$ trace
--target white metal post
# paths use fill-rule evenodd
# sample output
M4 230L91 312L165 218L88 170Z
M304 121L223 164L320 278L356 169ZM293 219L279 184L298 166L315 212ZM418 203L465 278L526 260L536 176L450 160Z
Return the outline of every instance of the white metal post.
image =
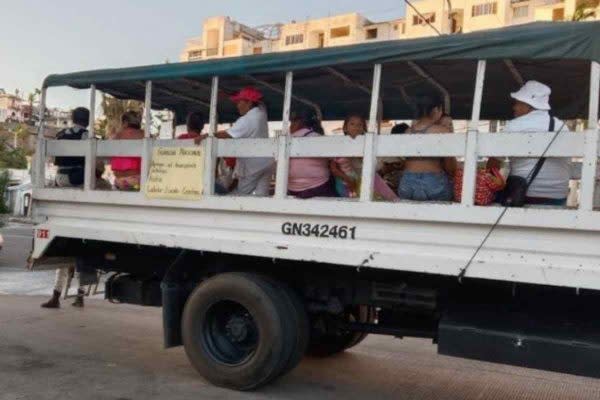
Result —
M152 151L152 144L150 136L152 125L152 115L151 111L152 99L152 81L146 81L145 90L145 102L144 106L145 120L144 128L145 132L145 136L143 140L142 163L141 169L140 186L143 191L147 178L151 161Z
M380 103L380 91L382 71L382 64L375 64L373 72L373 81L371 93L371 99L368 131L365 136L363 155L363 163L361 180L360 201L366 202L372 200L374 178L376 165L377 161L376 156L376 150L378 127L378 115Z
M478 161L477 146L477 140L479 128L480 115L486 67L486 60L479 60L478 63L472 110L472 116L469 123L466 144L464 167L462 195L462 204L466 206L470 206L474 205L474 199L476 184L477 165Z
M595 61L591 62L590 81L589 113L588 118L588 128L585 133L584 156L582 166L581 184L580 211L589 211L593 210L594 194L596 179L598 159L599 130L598 123L599 114L598 113L600 89L600 63Z
M34 170L34 183L37 188L43 188L45 185L45 175L46 153L46 142L44 136L45 110L46 106L46 100L47 88L43 87L41 93L39 111L39 124L37 138L36 152Z
M93 190L95 187L96 154L95 125L96 85L91 85L90 90L89 124L88 133L88 145L86 150L84 176L84 190Z
M278 139L278 145L277 166L276 177L275 198L285 198L287 193L289 169L289 153L291 141L290 132L290 115L292 94L293 78L293 72L286 72L285 81L285 86L282 123L282 129Z
M204 142L204 163L203 190L203 195L213 195L214 193L215 180L216 158L218 141L215 137L215 133L217 132L217 111L218 105L219 77L215 75L212 79L210 104L209 119L209 135Z

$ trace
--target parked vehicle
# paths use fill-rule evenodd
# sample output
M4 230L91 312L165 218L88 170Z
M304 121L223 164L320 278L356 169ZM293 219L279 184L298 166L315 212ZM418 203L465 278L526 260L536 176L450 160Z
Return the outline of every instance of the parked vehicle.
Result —
M600 304L600 213L592 209L598 153L598 112L600 77L600 22L584 23L540 23L476 33L188 63L50 75L43 84L42 113L47 89L60 86L92 90L91 113L97 89L121 99L145 100L148 122L151 108L172 110L179 118L198 108L210 114L210 137L202 143L206 163L203 198L197 201L147 199L142 192L95 191L93 166L97 157L142 156L142 187L147 177L151 152L155 147L196 146L191 140L156 140L146 135L145 140L59 141L38 138L32 210L37 224L32 258L38 264L56 257L74 257L89 266L118 273L107 281L107 299L163 307L165 347L183 344L192 365L212 383L245 391L268 383L292 370L306 353L325 356L356 346L368 333L431 338L439 353L600 377L600 345L597 311ZM478 159L490 157L541 157L581 158L581 193L578 208L475 206L474 197ZM392 202L372 201L375 159L385 157L464 157L464 178L460 203ZM286 196L289 157L363 157L360 199L296 199ZM478 133L480 120L510 120L510 94L527 79L535 79L551 86L554 111L562 119L587 119L585 133ZM217 157L274 157L277 161L275 195L267 198L214 195L215 166ZM219 140L213 137L218 123L234 121L238 114L226 96L249 84L263 89L270 120L283 120L284 131L275 138ZM441 94L453 119L470 119L468 133L378 135L378 119L412 119L412 95L423 92ZM291 138L286 129L291 106L311 107L326 120L341 120L351 111L370 111L369 133L354 139L338 136ZM84 190L44 187L44 159L56 156L86 156Z

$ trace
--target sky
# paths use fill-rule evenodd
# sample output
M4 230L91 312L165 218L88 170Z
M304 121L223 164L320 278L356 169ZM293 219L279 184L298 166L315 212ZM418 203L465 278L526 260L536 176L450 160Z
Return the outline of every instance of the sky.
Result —
M201 34L202 21L210 16L224 15L250 26L281 22L281 23L357 11L374 21L393 19L404 16L404 2L400 0L306 0L300 1L250 0L195 0L104 0L100 1L80 0L18 0L9 2L2 7L2 20L0 24L0 87L11 93L16 89L28 93L39 87L46 76L52 73L65 73L85 70L143 65L177 61L187 39ZM48 106L70 108L88 104L87 91L51 88L48 92Z

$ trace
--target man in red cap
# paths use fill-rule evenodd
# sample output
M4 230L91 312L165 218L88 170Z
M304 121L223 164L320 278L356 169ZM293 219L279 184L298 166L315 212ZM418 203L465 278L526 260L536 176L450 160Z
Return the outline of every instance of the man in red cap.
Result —
M236 105L240 116L230 129L216 132L215 136L220 139L261 138L268 138L268 120L266 111L261 102L263 96L261 92L253 87L245 87L230 98ZM272 158L238 158L236 165L236 174L238 178L238 184L234 194L241 195L250 195L265 196L269 195L270 182L273 174L274 162ZM195 140L199 143L207 136L203 135Z

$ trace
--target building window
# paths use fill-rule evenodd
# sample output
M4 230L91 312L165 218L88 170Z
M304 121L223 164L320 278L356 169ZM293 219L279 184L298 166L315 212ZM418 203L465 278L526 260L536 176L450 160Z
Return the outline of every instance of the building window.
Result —
M303 43L304 39L304 35L302 34L293 34L295 35L290 35L286 36L285 41L285 45L287 46L292 45L299 44Z
M335 38L346 37L350 35L350 27L348 26L342 26L344 27L339 27L331 29L330 34L330 38Z
M188 54L188 60L191 61L197 60L202 58L202 52L201 50L197 50L195 51L189 51Z
M397 25L399 24L394 24L393 26L393 30L396 31L398 31L399 26Z
M414 15L413 18L413 25L422 25L435 23L435 13L424 13L426 14L422 14L424 18L422 18L418 15Z
M206 48L206 53L207 57L214 56L218 55L218 48L208 48L207 50Z
M565 18L564 8L558 8L553 10L553 21L563 21Z
M529 12L529 7L527 6L518 6L520 7L515 7L513 10L513 18L524 18L528 16Z
M486 3L475 5L472 6L472 16L474 17L486 15L490 15L497 14L497 3L495 2L489 2L491 3Z
M232 44L224 46L223 53L224 56L232 56L239 55L239 49L237 44Z
M253 54L262 54L263 50L262 47L254 47L253 52Z
M366 39L370 40L371 39L376 39L378 36L378 29L376 28L372 29L367 29L366 32Z

